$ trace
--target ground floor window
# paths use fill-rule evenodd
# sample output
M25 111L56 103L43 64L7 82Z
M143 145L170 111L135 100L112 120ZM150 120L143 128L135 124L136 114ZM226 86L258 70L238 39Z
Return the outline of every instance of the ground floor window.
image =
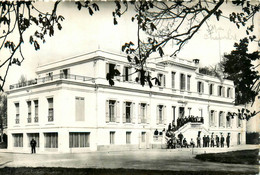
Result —
M40 143L39 145L39 133L29 133L27 134L28 138L28 146L30 147L31 146L30 143L33 138L36 142L36 147L39 147Z
M58 133L44 133L45 143L45 148L58 148Z
M90 133L84 132L70 132L69 135L69 144L70 148L86 147L89 147L90 143L89 145L89 139Z
M14 142L14 147L23 147L23 134L13 134Z
M130 144L131 142L131 132L126 132L126 144Z
M115 133L116 132L112 131L110 133L110 144L115 144Z
M142 142L145 142L146 138L146 132L142 132L141 134L141 138Z

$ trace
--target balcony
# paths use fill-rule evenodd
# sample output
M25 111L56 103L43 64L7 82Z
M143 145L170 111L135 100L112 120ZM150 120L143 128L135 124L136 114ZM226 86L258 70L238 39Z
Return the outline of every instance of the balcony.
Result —
M17 119L15 119L15 124L19 124L19 118Z
M57 75L45 76L47 77L36 78L32 80L28 80L28 81L11 85L9 87L10 90L14 89L18 89L19 88L31 86L39 84L42 84L47 82L51 82L57 80L64 80L64 79L80 81L93 81L94 79L95 78L83 76L70 74L65 75L63 74L55 74Z
M48 116L48 122L52 122L54 119L54 117L52 116Z
M34 117L34 122L37 123L38 121L38 117Z
M27 122L30 123L31 123L31 118L27 118Z

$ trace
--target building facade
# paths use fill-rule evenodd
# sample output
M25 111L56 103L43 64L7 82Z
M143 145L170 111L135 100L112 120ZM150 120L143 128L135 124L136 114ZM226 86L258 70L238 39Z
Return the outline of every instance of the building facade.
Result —
M226 114L238 111L234 105L234 85L232 81L226 80L221 81L217 78L197 73L197 66L191 61L166 56L161 58L154 58L147 61L147 69L152 77L158 77L161 83L150 88L148 85L142 86L135 81L138 74L134 73L134 69L127 61L126 56L99 50L93 52L40 66L36 69L37 78L22 84L11 85L8 94L8 149L15 151L29 151L31 138L36 138L38 151L79 152L85 151L126 149L153 148L164 143L164 131L170 123L177 124L177 119L186 117L191 115L201 119L203 118L203 122L188 122L174 132L177 134L181 132L188 141L192 138L196 139L199 131L202 135L221 134L225 136L230 132L231 138L231 145L245 144L245 122L235 118L227 121ZM121 72L121 76L115 76L115 86L110 86L105 76L115 68ZM163 136L153 136L156 128Z

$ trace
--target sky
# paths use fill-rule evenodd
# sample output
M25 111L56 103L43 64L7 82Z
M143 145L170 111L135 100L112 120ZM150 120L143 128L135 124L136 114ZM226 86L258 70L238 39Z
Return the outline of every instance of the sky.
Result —
M118 25L113 25L112 11L115 7L114 3L110 2L99 3L100 11L95 13L91 17L86 9L82 9L79 11L74 3L70 2L61 2L58 8L57 14L61 14L65 17L65 21L61 22L63 29L60 31L56 29L53 37L46 37L46 44L41 44L41 48L39 51L35 51L33 46L26 42L23 45L23 54L26 59L21 66L11 66L4 89L7 90L10 84L17 84L19 77L23 74L28 79L32 79L36 77L35 73L37 66L58 60L64 59L93 51L99 49L119 53L121 52L121 47L125 42L134 41L136 40L136 36L137 26L131 22L131 17L134 13L130 11L118 20ZM199 59L202 66L211 66L219 62L224 53L228 53L235 48L232 46L241 39L246 36L245 30L238 30L234 24L225 19L221 19L218 22L214 16L208 21L210 28L208 28L205 24L194 37L188 42L177 56L188 60ZM37 2L35 5L39 10L46 11L51 11L54 2ZM260 19L258 14L255 21L255 32L259 39L260 27ZM237 10L230 3L226 5L222 11L227 14ZM168 46L164 51L166 55L172 53L172 47ZM250 50L253 51L257 50L257 44L250 44ZM29 30L25 35L28 39L33 30Z

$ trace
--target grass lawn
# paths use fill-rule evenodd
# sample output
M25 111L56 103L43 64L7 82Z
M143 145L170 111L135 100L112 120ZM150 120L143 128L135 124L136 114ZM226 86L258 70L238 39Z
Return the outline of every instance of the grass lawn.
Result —
M157 170L155 171L144 170L124 169L91 169L62 168L28 168L24 167L14 168L6 168L8 167L0 169L0 175L53 175L188 175L221 175L243 175L254 174L256 173L244 172L245 173L239 172L226 172L220 171L222 172L214 171L162 171Z
M236 151L221 153L216 153L204 154L196 155L196 157L195 158L203 161L218 162L224 163L241 164L254 165L258 165L258 156L259 150L257 149L253 150L248 150Z

